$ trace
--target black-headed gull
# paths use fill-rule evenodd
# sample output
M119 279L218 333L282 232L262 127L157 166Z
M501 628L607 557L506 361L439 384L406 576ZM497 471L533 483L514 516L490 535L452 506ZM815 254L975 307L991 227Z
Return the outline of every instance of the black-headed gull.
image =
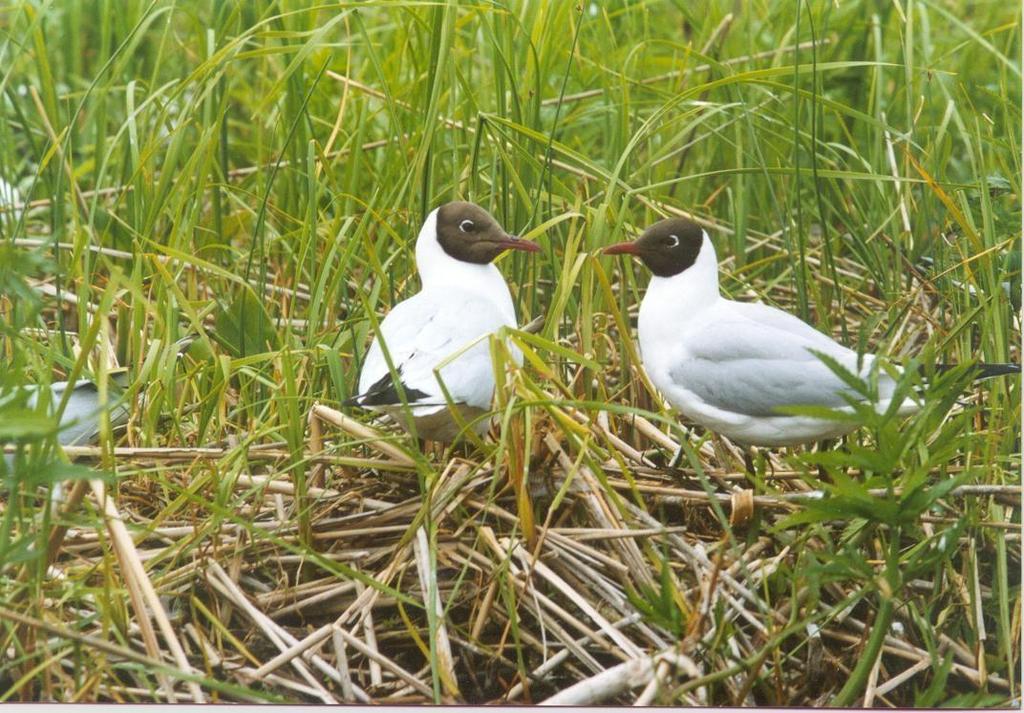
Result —
M45 407L48 414L53 415L70 387L71 392L59 419L57 441L62 446L73 446L88 445L96 442L101 432L101 421L104 410L108 411L111 428L115 428L127 422L129 415L129 404L122 398L128 381L126 370L118 370L110 373L108 399L106 406L100 403L98 386L93 380L80 379L72 383L65 381L53 382L49 387L49 396ZM41 395L45 393L37 384L19 388L28 392L26 407L31 410L36 409ZM4 453L4 460L8 469L15 467L14 453ZM17 397L13 392L3 398ZM0 442L0 451L7 444Z
M807 416L782 414L777 409L787 406L816 406L837 409L850 409L844 397L854 393L814 352L829 356L849 371L866 376L875 356L863 355L858 366L858 355L796 317L766 304L736 302L720 296L717 257L707 233L694 221L673 217L650 226L637 240L607 247L603 253L636 255L654 273L639 309L638 334L643 365L652 382L672 405L687 418L743 445L781 447L838 437L855 428L850 423ZM879 370L877 409L886 410L896 388L893 378ZM979 367L980 377L1020 372L1019 365L991 365ZM910 398L901 405L900 413L912 413L918 405Z
M71 392L58 422L57 442L62 446L81 446L96 443L101 433L101 420L105 410L108 414L111 427L115 428L127 422L131 411L131 403L126 398L126 392L131 381L128 369L122 367L111 369L108 373L108 399L106 404L100 404L99 387L93 379L80 378L73 382L63 381L52 382L48 387L49 395L46 399L45 410L52 417L70 387ZM28 393L24 403L29 410L37 409L41 396L46 392L37 384L26 384L1 397L5 399L19 397L17 392ZM196 335L189 335L174 342L171 347L176 357L181 357L196 339ZM13 463L13 458L7 457L8 466Z
M416 263L423 287L420 292L395 306L381 323L379 333L366 356L359 379L358 395L344 402L385 413L407 430L412 430L404 414L410 414L418 438L447 442L455 439L462 428L448 405L458 409L463 423L470 423L491 409L495 383L488 336L504 327L517 326L513 302L506 282L492 261L507 249L537 252L540 246L507 233L488 212L475 204L458 201L445 204L429 214L416 241ZM482 418L473 425L479 434L485 432L489 424ZM390 369L381 345L382 339L395 372ZM522 356L513 348L513 355L520 364Z
M100 423L104 409L99 400L99 389L96 383L88 379L81 379L71 384L65 381L51 383L49 411L54 412L70 385L72 392L61 415L57 440L63 446L85 445L95 442L100 433ZM129 415L128 405L120 398L128 381L127 372L122 370L110 375L109 414L111 427L116 427L126 422ZM35 408L38 398L38 389L34 389L28 400L28 408Z

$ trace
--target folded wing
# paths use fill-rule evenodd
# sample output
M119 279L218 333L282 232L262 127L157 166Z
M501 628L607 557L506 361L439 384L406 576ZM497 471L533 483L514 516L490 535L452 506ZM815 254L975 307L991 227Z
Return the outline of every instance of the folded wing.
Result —
M673 381L709 405L724 411L760 417L780 415L779 407L802 405L841 408L848 405L844 397L856 395L814 352L825 353L854 373L858 372L857 355L795 317L763 305L734 303L737 309L722 313L717 320L701 329L698 338L686 341L682 354L669 371ZM881 397L892 391L892 381L883 375L880 380ZM872 356L864 356L861 374L871 364Z
M488 301L449 289L421 292L396 306L381 323L379 336L368 351L359 381L359 396L350 401L362 406L388 406L402 403L400 391L387 364L381 344L383 339L408 404L415 406L444 408L447 402L434 370L440 366L438 373L453 403L461 403L484 409L490 408L494 389L494 383L488 335L499 330L506 322L499 309Z

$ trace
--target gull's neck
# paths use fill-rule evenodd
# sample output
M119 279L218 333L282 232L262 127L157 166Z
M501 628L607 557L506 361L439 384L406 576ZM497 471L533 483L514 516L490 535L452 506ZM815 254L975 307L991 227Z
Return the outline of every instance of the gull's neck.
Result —
M507 284L500 272L493 264L482 265L457 260L444 251L437 239L436 221L438 212L436 208L426 219L416 241L416 262L423 289L439 289L454 288L472 292L495 303L503 312L512 326L516 325L515 310Z
M643 342L645 334L649 337L668 331L673 332L678 326L713 306L720 300L717 259L713 245L705 232L701 249L695 262L686 270L670 277L652 277L640 307L638 329Z

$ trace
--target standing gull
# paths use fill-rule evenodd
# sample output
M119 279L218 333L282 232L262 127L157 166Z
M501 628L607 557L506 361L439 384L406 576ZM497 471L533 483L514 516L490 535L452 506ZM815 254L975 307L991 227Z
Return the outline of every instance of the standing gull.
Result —
M416 264L423 285L420 292L395 306L380 325L379 333L367 354L359 379L359 394L344 403L383 412L420 438L447 442L455 439L461 430L459 421L474 422L475 432L483 434L489 425L486 419L475 420L490 410L495 386L488 336L504 327L517 326L515 310L507 284L492 261L507 249L538 252L539 246L507 233L488 212L474 204L459 201L447 203L429 214L416 242ZM511 350L518 365L523 361L520 352ZM449 408L449 401L461 414L458 420ZM394 369L389 368L385 348Z
M709 237L699 225L687 219L673 217L650 226L637 240L610 246L603 253L637 256L653 274L639 311L638 334L643 364L652 382L684 417L746 446L784 447L837 437L856 428L853 423L779 412L785 406L813 406L850 411L848 399L858 395L817 356L823 353L851 372L866 377L876 356L861 356L792 315L762 303L742 303L723 298L719 291L717 257ZM879 371L877 410L887 409L897 386L889 374ZM993 364L977 366L978 379L1021 372L1018 364ZM913 413L919 406L910 398L900 406L900 413Z

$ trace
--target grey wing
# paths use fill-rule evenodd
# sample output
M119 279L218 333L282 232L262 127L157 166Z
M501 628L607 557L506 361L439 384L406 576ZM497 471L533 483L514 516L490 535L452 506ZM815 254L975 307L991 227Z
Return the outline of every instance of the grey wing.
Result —
M99 402L98 388L94 382L84 379L75 382L71 387L72 392L60 419L57 440L63 446L72 446L93 444L97 441L101 430L101 415L104 407ZM110 401L107 405L111 427L122 425L128 420L129 412L128 404L124 400L119 389L112 388L108 394ZM54 382L50 387L49 414L53 414L68 387L68 382ZM34 409L38 401L40 386L35 386L24 387L30 392L26 404L30 409ZM2 455L9 469L15 466L14 453Z
M100 432L101 415L104 407L100 404L98 386L93 382L83 378L71 385L72 392L60 419L60 430L57 437L61 445L82 445L95 442ZM108 396L110 400L109 407L111 425L116 426L126 421L128 414L127 405L119 400L116 391L112 389ZM56 382L51 385L50 410L55 411L69 386L68 382ZM28 400L29 408L34 408L37 402L38 386Z
M494 387L488 335L505 326L505 320L495 306L479 300L460 302L457 292L449 291L443 294L422 292L396 306L381 323L380 334L368 351L360 377L358 403L366 407L401 403L401 399L387 364L381 344L382 337L409 404L445 406L447 400L435 373L437 368L451 401L484 408L490 408Z
M793 317L795 322L814 334L804 334L802 329L781 329L769 321L741 319L721 320L701 330L699 339L686 344L683 356L668 370L673 381L694 394L707 404L724 411L760 417L780 415L779 407L801 405L841 408L848 405L843 395L852 396L856 393L822 361L815 352L825 353L850 371L857 372L857 355Z
M753 327L776 332L770 335L766 332L757 342L761 350L779 347L783 355L790 357L796 352L803 353L808 347L839 359L855 357L855 352L839 344L830 337L790 313L762 303L749 303L731 302L721 321L729 329L735 329L744 332Z

